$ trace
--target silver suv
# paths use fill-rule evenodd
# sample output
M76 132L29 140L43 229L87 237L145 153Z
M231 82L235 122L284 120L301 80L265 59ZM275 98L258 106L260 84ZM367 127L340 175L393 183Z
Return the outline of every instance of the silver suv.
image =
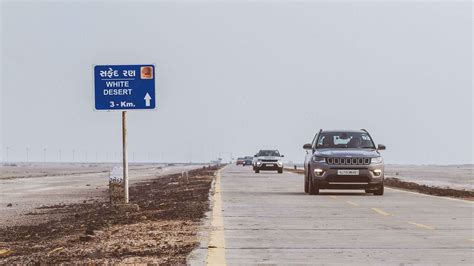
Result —
M312 143L306 144L302 147L307 150L304 166L305 173L304 184L305 192L311 195L318 194L320 189L363 189L368 193L372 193L375 195L383 195L384 191L384 162L379 150L385 150L385 146L380 144L376 147L370 135L365 129L352 131L325 131L321 130L315 136Z
M260 170L277 170L279 174L280 173L283 173L283 163L281 159L285 155L280 155L279 151L277 150L261 150L254 156L253 163L253 168L256 174L260 172Z

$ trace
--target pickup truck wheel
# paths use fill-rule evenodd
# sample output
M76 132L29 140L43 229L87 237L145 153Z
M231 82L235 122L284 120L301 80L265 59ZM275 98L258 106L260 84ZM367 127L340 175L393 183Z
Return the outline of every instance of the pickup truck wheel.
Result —
M309 178L309 184L308 188L310 196L311 195L318 195L319 193L319 189L312 181L310 176Z
M255 169L255 173L259 173L260 170L259 169Z
M382 183L378 189L374 191L373 190L374 195L381 196L384 194L384 184Z
M278 173L281 173L279 174L283 173L283 168L282 168L278 170Z

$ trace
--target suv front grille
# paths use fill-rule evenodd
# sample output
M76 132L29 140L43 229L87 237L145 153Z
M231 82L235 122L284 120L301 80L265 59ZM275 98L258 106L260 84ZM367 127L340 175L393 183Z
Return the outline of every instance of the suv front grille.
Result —
M371 161L371 159L369 158L353 158L335 157L328 157L330 158L326 158L326 163L330 165L369 165Z
M279 160L267 159L263 159L262 162L276 162Z

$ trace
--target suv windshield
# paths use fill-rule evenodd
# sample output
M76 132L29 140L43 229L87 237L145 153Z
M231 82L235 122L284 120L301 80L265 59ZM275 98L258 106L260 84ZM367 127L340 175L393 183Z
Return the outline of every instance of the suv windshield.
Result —
M319 135L316 147L321 149L326 148L346 148L365 149L363 148L370 149L375 149L375 145L370 137L367 133L355 132L324 132Z
M262 150L256 155L261 156L274 156L279 157L280 155L278 151L276 150Z

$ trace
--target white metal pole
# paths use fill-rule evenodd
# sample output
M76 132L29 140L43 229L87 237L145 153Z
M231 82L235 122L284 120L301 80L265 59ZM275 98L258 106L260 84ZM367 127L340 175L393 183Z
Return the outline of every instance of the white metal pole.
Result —
M128 165L127 144L127 138L126 117L126 111L122 111L122 133L123 163L123 171L124 187L125 199L125 203L129 203L129 199L128 178Z

